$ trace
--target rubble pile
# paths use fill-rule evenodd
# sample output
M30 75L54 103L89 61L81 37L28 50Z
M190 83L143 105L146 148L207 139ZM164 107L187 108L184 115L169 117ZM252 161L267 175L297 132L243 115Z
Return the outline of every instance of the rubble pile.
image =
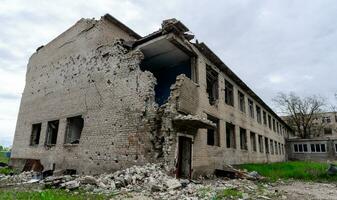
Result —
M237 198L244 199L275 199L279 194L270 189L273 186L266 184L257 184L251 180L243 179L213 178L211 179L201 179L197 181L182 179L179 180L167 175L160 165L154 164L147 164L143 166L135 166L109 174L103 174L95 176L83 175L85 176L74 175L54 176L46 177L45 179L39 180L34 172L25 172L21 174L12 176L0 176L0 185L11 180L17 184L37 184L46 188L57 188L64 189L68 191L76 191L79 189L87 193L106 194L108 195L115 194L117 199L121 199L133 197L136 199L146 198L144 199L210 199L218 197L222 195L227 195L226 190L232 190L236 192Z

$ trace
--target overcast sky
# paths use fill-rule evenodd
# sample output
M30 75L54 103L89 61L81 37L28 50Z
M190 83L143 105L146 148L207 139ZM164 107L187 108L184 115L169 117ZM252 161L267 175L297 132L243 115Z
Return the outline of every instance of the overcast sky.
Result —
M26 66L30 55L40 46L47 43L71 26L81 18L98 18L108 12L143 36L158 29L163 19L176 18L182 21L196 36L198 40L204 42L243 80L267 103L272 106L272 98L279 92L295 92L301 95L319 94L333 101L333 93L337 92L337 24L337 1L331 0L273 0L259 0L251 1L247 0L205 1L198 1L158 0L151 1L139 0L132 1L120 0L93 0L77 1L59 0L55 1L15 0L0 0L0 144L11 145L14 134L20 99L24 87Z

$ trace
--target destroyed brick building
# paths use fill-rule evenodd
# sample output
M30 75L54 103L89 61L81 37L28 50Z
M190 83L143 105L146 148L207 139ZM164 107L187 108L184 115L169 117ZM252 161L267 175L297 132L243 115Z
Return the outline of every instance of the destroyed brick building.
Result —
M134 165L141 165L148 162L163 162L170 174L180 177L194 177L204 174L213 173L215 169L222 169L225 164L235 164L257 162L275 162L285 160L285 138L291 129L272 110L203 43L193 42L194 37L186 26L179 21L172 19L163 21L161 29L144 37L142 37L113 17L107 14L99 20L91 19L82 19L48 44L39 48L31 57L27 66L26 83L20 106L12 152L11 164L16 168L31 167L37 162L46 170L66 170L82 174L97 174L116 170Z

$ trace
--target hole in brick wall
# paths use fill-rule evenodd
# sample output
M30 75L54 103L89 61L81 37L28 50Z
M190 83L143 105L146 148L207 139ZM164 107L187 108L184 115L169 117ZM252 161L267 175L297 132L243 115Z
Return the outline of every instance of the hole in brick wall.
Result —
M118 163L120 161L116 160L115 159L115 163Z
M99 164L101 163L97 163L97 166L101 165Z
M109 84L113 83L109 80L107 82L107 84L111 85Z
M114 142L112 142L111 145L114 145Z

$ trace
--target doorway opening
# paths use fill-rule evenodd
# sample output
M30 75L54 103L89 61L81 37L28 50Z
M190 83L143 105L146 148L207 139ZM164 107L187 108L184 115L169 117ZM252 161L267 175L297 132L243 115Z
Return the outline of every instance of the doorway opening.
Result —
M178 157L177 174L176 174L178 178L187 178L187 179L191 178L191 170L192 150L192 139L188 137L180 136L178 138Z

